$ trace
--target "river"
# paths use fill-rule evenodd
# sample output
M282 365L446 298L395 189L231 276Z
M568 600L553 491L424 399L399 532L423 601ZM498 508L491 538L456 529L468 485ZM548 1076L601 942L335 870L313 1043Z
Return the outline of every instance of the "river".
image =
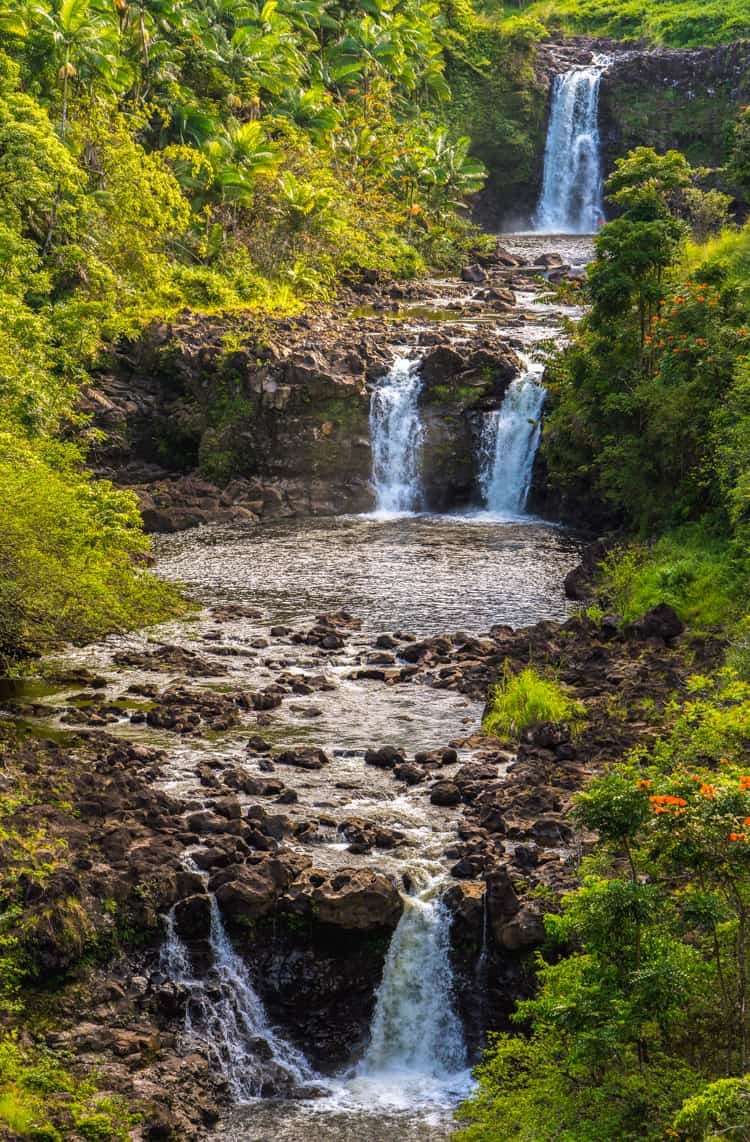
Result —
M226 733L179 737L130 719L141 701L127 689L153 680L153 673L115 663L115 656L177 644L216 666L200 676L199 689L264 688L283 675L300 681L299 693L261 720L263 736L274 746L316 746L333 759L323 771L291 770L283 778L299 799L284 808L293 819L319 822L296 843L323 868L370 865L412 885L404 916L393 938L366 1052L346 1073L313 1078L317 1096L292 1100L250 1100L222 1121L216 1136L227 1142L425 1142L448 1137L455 1105L470 1087L469 1063L452 1003L447 941L449 920L441 909L440 894L449 881L444 850L455 837L456 813L431 804L423 786L395 784L390 772L363 765L365 750L391 744L413 753L453 746L460 763L471 757L483 707L458 691L416 683L387 684L361 675L373 664L374 636L398 634L418 637L446 632L479 637L497 623L516 627L567 616L569 608L561 589L564 575L577 561L580 541L562 527L524 514L522 502L542 399L527 389L538 385L538 367L509 408L526 439L522 449L507 448L508 419L494 426L487 462L511 464L520 490L506 512L479 510L455 516L384 510L370 515L279 521L255 529L211 526L154 540L159 574L183 582L202 608L190 619L66 653L63 664L95 668L107 680L102 696L127 710L107 731L167 749L164 787L200 809L207 795L196 774L199 764L253 766L245 748L253 714ZM337 825L352 816L402 831L405 842L391 850L352 854ZM312 625L319 614L344 611L359 621L342 647L325 654L294 636ZM520 300L528 312L523 339L525 349L553 331L558 307L540 305L531 292ZM270 1032L261 1004L253 1015L253 1034ZM161 683L187 684L177 669L162 675ZM533 250L540 239L517 238L516 247ZM254 992L250 971L235 990ZM214 944L231 957L220 930ZM487 488L498 486L498 473L488 471ZM227 978L243 968L231 961Z

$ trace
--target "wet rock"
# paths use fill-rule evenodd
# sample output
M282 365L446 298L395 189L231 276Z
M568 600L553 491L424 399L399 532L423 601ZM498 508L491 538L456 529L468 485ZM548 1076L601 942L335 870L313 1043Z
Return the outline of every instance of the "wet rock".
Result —
M567 822L558 817L552 816L544 816L535 821L531 827L530 833L537 842L543 845L561 845L570 842L573 836L573 829Z
M487 273L477 262L475 264L463 267L460 275L462 281L469 283L479 284L487 281Z
M385 746L375 750L370 749L365 752L364 759L366 764L376 767L386 769L394 769L397 764L402 763L405 759L403 751L399 750L392 746Z
M451 886L444 894L443 901L453 915L453 928L452 935L454 940L469 940L476 941L481 938L483 929L485 904L485 885L482 880L466 880Z
M279 707L282 702L282 694L269 688L254 693L251 698L253 709L260 711L267 711Z
M461 802L461 792L457 784L452 781L439 781L430 789L430 800L432 804L443 806L455 806Z
M177 902L174 909L174 920L176 929L181 939L188 941L206 937L210 931L211 915L210 900L206 894L189 896Z
M270 743L260 735L251 735L246 744L246 749L253 752L260 753L266 753L271 751L272 747Z
M415 785L421 782L425 779L426 775L425 771L419 765L414 762L404 762L395 766L393 771L395 777L409 785Z
M222 872L228 878L217 885L215 876L210 883L222 912L231 922L244 921L254 921L271 912L276 902L279 891L279 885L265 866L235 866Z
M564 590L567 598L577 601L585 601L591 597L593 588L593 580L598 566L606 556L607 552L606 544L601 539L587 545L582 552L581 562L566 575L564 581Z
M311 869L289 887L284 897L283 905L293 913L313 917L316 922L350 930L369 931L395 928L403 908L401 897L392 882L385 876L367 869L341 869L335 872Z
M523 908L518 914L503 924L499 929L494 932L496 940L503 949L512 952L524 951L543 945L545 938L545 929L541 918L538 913L530 908Z
M545 721L535 723L524 730L521 736L521 740L525 744L544 749L555 749L570 740L570 727L565 723Z
M307 770L319 770L330 763L330 759L322 749L311 747L303 747L293 750L289 750L274 756L274 761L279 764Z

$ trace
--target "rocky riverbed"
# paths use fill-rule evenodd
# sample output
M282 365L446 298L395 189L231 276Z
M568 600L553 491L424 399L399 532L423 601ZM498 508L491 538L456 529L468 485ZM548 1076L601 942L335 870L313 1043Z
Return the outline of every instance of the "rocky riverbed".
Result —
M667 612L629 630L573 615L566 619L560 572L576 560L577 543L559 530L530 522L506 525L416 519L389 524L405 559L442 555L411 589L410 630L385 619L398 613L399 595L370 596L362 583L340 590L349 528L371 530L375 550L381 522L339 524L338 546L325 534L331 565L308 585L307 603L339 588L339 609L306 615L299 578L265 579L269 564L253 568L253 547L241 533L199 532L160 541L160 566L167 575L193 568L192 581L214 600L186 624L68 654L50 671L44 694L19 694L4 706L6 781L20 775L25 795L12 820L26 835L42 829L53 869L24 883L24 912L36 931L38 965L54 992L41 988L34 1001L49 1044L72 1049L82 1070L96 1067L106 1085L145 1106L143 1138L166 1137L168 1122L185 1138L206 1138L218 1122L232 1139L261 1137L251 1108L229 1117L231 1092L206 1043L183 1034L187 990L163 971L164 918L170 911L197 973L210 971L211 896L272 1022L320 1076L322 1099L270 1105L259 1115L294 1139L307 1138L311 1120L323 1138L350 1138L367 1129L368 1114L345 1070L365 1052L385 957L409 892L436 877L453 918L450 928L452 991L470 1058L488 1027L503 1027L515 999L528 991L530 955L542 940L541 912L574 881L577 859L589 839L575 834L566 816L570 800L591 773L646 737L668 697L716 648L699 640L683 645L680 626ZM521 666L531 660L554 670L586 710L582 731L541 725L517 745L482 738L479 723L484 696L505 661ZM451 1097L438 1083L408 1115L392 1104L379 1108L383 1138L442 1138ZM526 628L513 623L523 611L523 544L529 557L547 566L546 617ZM292 540L303 561L320 523L278 525L266 538L271 563ZM269 1068L264 1095L289 1096L285 1075ZM466 597L444 610L448 578L458 575ZM364 1095L392 1099L392 1087L382 1081ZM483 568L476 559L489 542L494 554ZM441 553L456 528L452 557Z

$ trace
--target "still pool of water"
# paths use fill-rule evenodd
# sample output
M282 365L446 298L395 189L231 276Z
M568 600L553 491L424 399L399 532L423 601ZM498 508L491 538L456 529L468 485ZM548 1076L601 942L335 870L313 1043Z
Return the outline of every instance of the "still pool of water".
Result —
M363 620L367 629L379 631L408 630L420 635L457 631L484 633L496 622L520 627L544 619L562 619L568 614L561 581L576 559L580 543L564 529L526 517L497 517L481 512L473 516L418 515L321 518L282 522L244 531L213 527L158 539L159 571L167 577L181 579L201 600L246 602L264 609L277 621L299 621L301 617L344 608Z

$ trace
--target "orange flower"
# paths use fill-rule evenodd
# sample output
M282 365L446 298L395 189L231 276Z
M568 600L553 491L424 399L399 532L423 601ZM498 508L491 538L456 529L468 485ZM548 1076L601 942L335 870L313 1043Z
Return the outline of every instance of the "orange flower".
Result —
M646 789L650 787L651 783L650 779L642 779L636 782L638 787Z
M714 799L717 791L715 786L705 783L701 785L700 792L703 797L707 799Z

